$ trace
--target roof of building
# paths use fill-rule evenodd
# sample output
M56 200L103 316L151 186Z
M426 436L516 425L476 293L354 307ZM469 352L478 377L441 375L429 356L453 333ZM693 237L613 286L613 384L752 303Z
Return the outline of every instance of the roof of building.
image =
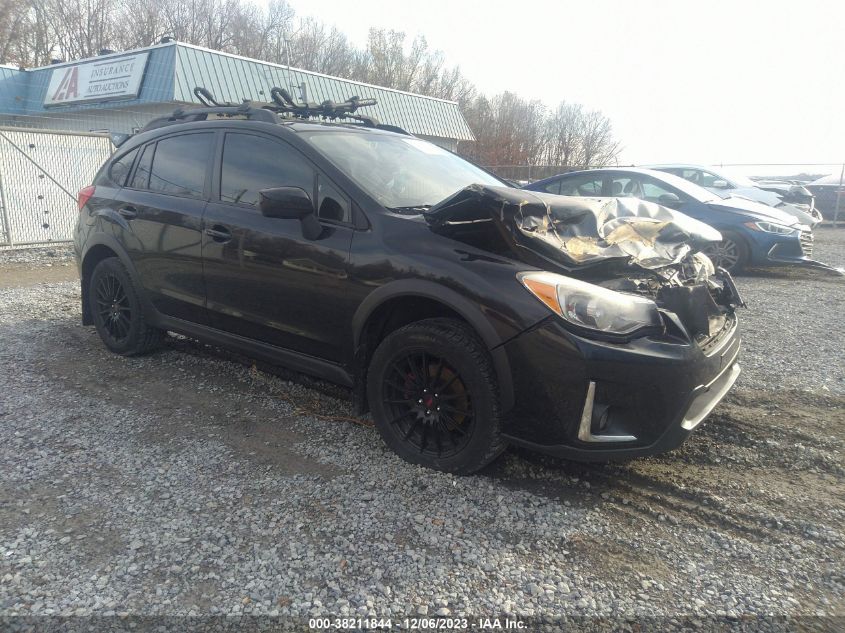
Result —
M79 60L21 71L0 68L0 111L12 114L38 114L48 111L77 111L85 109L111 108L156 103L200 103L192 91L197 85L209 89L217 100L239 103L245 98L257 102L270 102L270 88L277 86L296 94L296 86L305 83L309 101L343 101L354 95L377 99L377 104L361 110L362 114L378 118L381 122L401 127L415 134L463 140L474 140L473 134L455 102L382 87L248 58L178 42L170 42L154 46L101 56L97 60L114 59L134 53L149 52L146 69L137 98L105 102L44 107L45 98L53 70L85 61Z

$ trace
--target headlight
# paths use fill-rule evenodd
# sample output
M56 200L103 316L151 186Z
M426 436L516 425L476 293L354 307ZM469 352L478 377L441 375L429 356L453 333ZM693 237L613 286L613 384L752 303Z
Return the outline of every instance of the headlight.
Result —
M796 230L792 227L764 221L759 221L757 222L749 222L744 225L753 230L782 235L790 235Z
M646 327L661 326L661 320L656 304L652 301L643 297L621 293L578 280L547 272L519 273L518 278L528 290L554 312L573 325L601 332L616 334L627 334Z

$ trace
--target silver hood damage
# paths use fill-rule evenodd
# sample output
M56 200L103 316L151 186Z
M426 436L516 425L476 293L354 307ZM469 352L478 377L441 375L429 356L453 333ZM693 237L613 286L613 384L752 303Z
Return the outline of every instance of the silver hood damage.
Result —
M615 198L593 199L546 194L502 187L470 185L431 208L424 216L435 232L448 234L451 227L468 223L493 221L507 242L517 249L527 249L539 256L570 268L612 259L622 260L645 269L654 270L681 263L706 243L721 240L720 233L708 225L660 205L632 198Z
M632 198L583 198L540 193L502 187L470 185L429 209L424 216L433 232L487 249L497 242L516 259L545 270L560 269L612 290L648 296L680 319L690 336L701 341L712 338L729 325L735 308L744 304L729 274L721 269L715 270L711 261L699 251L704 245L722 239L719 232L706 224L660 205Z

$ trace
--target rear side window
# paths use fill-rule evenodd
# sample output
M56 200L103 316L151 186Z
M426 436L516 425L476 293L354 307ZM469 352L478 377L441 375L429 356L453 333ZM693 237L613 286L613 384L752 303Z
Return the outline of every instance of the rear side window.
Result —
M542 189L543 191L554 194L559 194L561 187L561 180L555 180L543 186Z
M602 191L602 176L584 175L563 179L560 181L560 194L572 196L600 196ZM615 193L611 195L619 195Z
M140 149L136 148L113 161L109 169L109 177L112 182L122 187L126 184L126 180L131 170L134 161Z
M257 205L259 200L258 192L262 189L287 186L300 187L313 197L314 187L315 171L301 154L286 144L258 136L236 133L227 133L225 138L220 179L220 198L223 202L253 205Z
M209 159L212 153L213 133L200 133L198 134L187 134L163 139L157 142L150 172L149 190L175 195L199 198L203 197L206 172Z

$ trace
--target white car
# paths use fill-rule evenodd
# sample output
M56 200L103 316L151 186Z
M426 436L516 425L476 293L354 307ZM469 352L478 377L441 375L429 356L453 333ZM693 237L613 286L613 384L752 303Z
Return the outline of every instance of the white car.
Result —
M774 192L762 189L750 178L732 173L716 168L685 164L646 165L645 167L656 170L674 174L718 194L728 193L733 196L744 198L774 207L786 212L795 217L803 224L814 226L822 220L822 216L815 208L805 205L799 206L784 202L782 196Z

